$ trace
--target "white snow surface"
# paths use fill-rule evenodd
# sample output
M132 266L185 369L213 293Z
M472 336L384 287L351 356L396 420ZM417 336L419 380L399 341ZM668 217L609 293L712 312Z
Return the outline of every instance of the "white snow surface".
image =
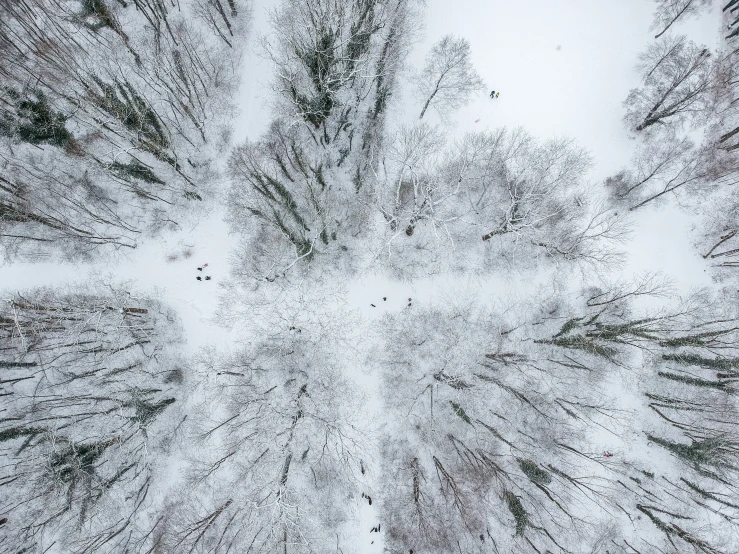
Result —
M519 126L541 139L569 136L591 152L595 164L590 177L594 187L627 163L635 147L621 120L624 112L621 102L638 83L635 59L655 34L649 30L654 3L643 0L598 3L591 0L529 0L524 3L499 0L427 0L425 27L410 57L408 71L419 68L430 46L448 32L470 40L474 64L490 89L500 91L500 98L491 101L485 92L451 117L452 133ZM80 282L101 278L113 282L130 281L134 290L154 292L157 298L176 310L184 324L187 355L209 344L224 348L234 345L239 331L227 331L211 320L219 302L219 284L228 277L229 256L238 237L229 234L223 208L215 208L204 218L106 262L66 264L18 263L0 266L0 288L8 293L41 286ZM673 279L675 289L682 294L710 284L710 278L690 239L693 218L670 201L635 212L633 240L626 246L628 260L612 277L625 278L644 271L661 271ZM432 278L401 283L373 273L347 283L345 300L369 329L385 312L406 310L409 298L415 306L451 302L462 294L477 294L482 302L492 290L499 293L506 280ZM277 6L277 0L254 0L251 37L244 63L239 99L240 114L234 117L234 140L257 139L270 122L269 97L273 66L259 54L258 38L268 32L268 10ZM364 552L382 552L382 533L368 533L378 523L374 509L363 499L357 498L357 528L345 530L356 537L353 546ZM677 31L687 33L694 40L713 48L719 39L720 5L711 14L679 24ZM401 83L402 92L391 107L389 122L415 122L421 106L406 78ZM376 393L377 372L370 367L358 372L355 379L369 397L370 414L381 409ZM211 281L196 281L197 275L211 275ZM202 273L195 269L205 263L209 265ZM193 252L190 258L182 256L187 248ZM430 111L430 122L439 122Z

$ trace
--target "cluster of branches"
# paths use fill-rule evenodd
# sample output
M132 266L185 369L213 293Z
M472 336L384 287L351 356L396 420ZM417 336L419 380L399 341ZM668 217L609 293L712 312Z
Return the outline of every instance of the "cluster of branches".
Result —
M482 248L497 252L509 260L538 258L542 255L563 260L598 263L614 260L613 242L623 239L627 231L624 220L591 200L585 178L590 162L588 155L570 140L558 139L542 142L536 141L521 129L468 134L450 145L438 129L422 123L411 127L401 127L387 142L381 152L380 165L376 174L376 203L386 222L390 234L382 247L391 253L396 248L403 248L402 260L405 264L418 244L428 244L429 236L440 246L459 255L469 265L469 248Z
M107 243L117 247L135 247L140 235L175 223L172 218L206 195L199 182L212 174L210 161L218 152L227 125L225 115L231 107L229 99L237 83L239 53L231 47L235 36L243 35L248 7L243 0L229 0L227 8L220 0L189 0L175 5L159 1L137 0L132 3L104 0L64 2L56 0L27 0L0 5L0 163L4 169L0 188L0 246L7 255L50 254L60 245L67 250L91 251Z
M412 12L404 1L370 0L347 4L330 0L314 0L299 3L287 1L273 15L274 33L264 46L277 66L277 117L264 138L237 146L228 162L232 184L229 199L231 225L257 238L250 255L265 259L255 264L254 276L272 281L297 264L321 253L333 253L335 259L354 246L353 238L369 239L371 251L407 268L436 261L468 264L471 248L496 263L498 258L534 260L541 257L600 264L618 259L612 245L626 236L625 220L592 199L584 177L590 164L587 154L567 139L538 143L521 130L471 134L449 146L443 131L421 122L386 135L381 116L406 44ZM431 106L443 114L464 104L483 84L470 62L470 47L466 40L446 35L433 48L415 84L424 97L421 118ZM375 233L372 207L380 210L389 233ZM402 248L402 256L393 256L395 248Z
M642 85L632 90L624 103L627 110L624 120L629 127L639 133L640 143L629 169L620 172L605 181L614 202L634 210L682 188L697 189L708 182L716 164L710 146L697 147L687 136L686 127L688 131L704 123L711 110L716 70L715 58L706 47L697 45L684 36L665 35L652 43L640 56L638 68L642 76Z
M634 466L649 479L632 488L639 496L636 507L663 535L665 543L678 551L693 549L698 552L713 553L734 551L739 537L739 505L731 500L737 496L736 481L739 470L739 443L735 439L739 422L739 404L736 398L739 320L734 303L723 297L700 293L680 302L674 308L638 317L622 302L642 293L653 284L643 283L631 289L596 293L587 302L597 309L581 317L569 319L559 332L544 342L576 352L585 351L603 359L634 364L625 356L634 351L632 358L641 362L633 368L642 371L645 376L639 388L649 411L642 413L642 431L653 448L660 447L676 461L672 467L664 461L658 465L647 459L635 461Z
M230 202L232 219L237 227L254 218L278 241L288 241L293 252L276 268L264 272L272 280L296 261L333 249L332 242L356 233L365 223L371 184L368 174L374 164L374 155L382 136L387 102L393 91L396 74L410 31L412 5L405 0L362 0L355 2L332 0L311 0L304 2L285 0L281 8L272 14L273 32L264 47L277 67L275 120L264 138L256 142L247 141L235 150L229 164L232 185Z
M739 51L736 47L736 29L729 36L717 59L716 84L713 97L714 114L710 121L707 133L712 145L716 146L712 152L714 162L710 176L712 181L723 187L731 187L736 184L739 173L739 97ZM734 271L726 271L727 268L734 268L737 264L735 258L739 243L734 237L739 229L739 220L737 216L739 209L739 199L733 192L726 194L720 189L712 202L706 203L704 207L704 227L699 242L700 253L706 258L714 262L714 266L719 268L719 275L733 275ZM734 27L739 19L736 15L739 7L735 2L729 2L724 9L730 27Z
M594 529L623 510L616 486L606 476L606 469L586 439L590 425L616 432L628 423L625 413L608 401L603 384L607 371L595 363L569 361L565 356L547 357L521 342L518 318L462 306L446 311L415 313L387 326L384 393L388 408L407 424L397 443L390 441L383 457L387 479L379 505L391 550L402 552L502 552L588 551L597 540ZM545 313L548 318L556 317L550 304Z
M654 19L652 25L652 29L658 31L654 38L659 38L664 34L676 23L681 20L702 15L707 9L711 7L713 0L654 0L657 5L654 14Z
M191 434L199 453L189 464L187 494L173 496L163 514L154 547L169 552L245 552L250 550L267 553L332 551L337 539L337 530L347 518L347 498L357 497L362 460L371 447L361 412L361 401L333 352L307 338L310 332L298 332L293 330L227 356L206 351L192 368L203 400L196 408Z
M469 42L463 38L457 38L452 35L447 35L434 44L427 57L424 67L417 76L416 85L417 90L424 102L419 118L423 118L430 106L434 109L443 117L450 112L466 104L474 92L479 92L485 88L485 83L474 68L470 59L471 52Z
M118 552L134 550L146 533L146 511L154 501L149 491L156 487L153 471L157 454L165 448L177 424L172 412L183 376L176 359L165 345L180 342L179 326L174 315L152 299L132 297L127 291L112 289L107 291L82 288L74 290L40 289L12 295L0 304L0 394L4 400L0 425L0 455L4 461L0 473L0 520L2 524L1 552L47 551L54 544L63 551L88 552Z
M387 476L380 503L390 548L396 551L464 552L682 552L729 553L737 549L736 471L739 467L735 428L739 422L735 392L737 315L722 308L722 299L699 295L673 309L644 316L634 315L639 296L666 293L663 281L648 276L637 283L592 291L572 306L560 295L501 311L473 310L467 307L405 315L387 321L383 357L386 406L405 424L394 440L386 440L383 459ZM612 443L629 440L628 450L604 451L603 438ZM655 458L647 444L667 454ZM634 388L633 374L644 375Z
M736 196L724 189L736 183L739 167L736 136L739 131L738 86L739 52L735 45L736 30L731 31L715 51L695 43L686 36L669 34L679 21L705 13L712 3L708 0L657 0L653 29L659 31L654 42L640 55L638 68L642 77L642 84L630 92L624 103L626 109L625 122L637 135L640 143L630 166L606 180L612 202L633 210L657 200L672 196L695 201L705 218L697 245L705 259L716 259L715 266L727 268L737 265L732 258L737 250ZM739 20L736 16L739 5L733 0L723 6L725 28L733 29ZM700 132L703 136L702 143L698 144L692 140Z
M265 49L277 68L276 88L279 95L278 104L284 112L311 127L315 138L326 145L337 142L336 134L347 140L355 136L364 149L371 138L362 136L364 120L372 121L382 117L394 83L396 69L409 28L409 8L405 0L360 0L348 3L337 0L311 0L307 2L285 0L281 8L272 13L273 35L265 43Z

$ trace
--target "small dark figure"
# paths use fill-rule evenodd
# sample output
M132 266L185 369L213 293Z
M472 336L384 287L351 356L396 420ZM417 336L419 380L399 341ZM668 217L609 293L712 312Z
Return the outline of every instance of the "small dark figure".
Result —
M375 527L373 527L370 532L370 533L378 531L377 530L377 528Z
M482 539L480 540L484 542L484 536L481 534L480 533L479 538Z
M367 494L367 498L370 506L371 504L372 506L372 500L370 496L368 495Z
M410 298L408 298L408 300L410 303L412 299Z
M373 304L369 304L373 307L377 307Z
M202 271L203 269L203 267L198 267L197 269L198 271Z
M495 91L493 91L495 90L491 91L490 96L490 98L495 98Z
M211 276L207 276L206 275L205 280L211 280Z
M408 303L407 307L411 307L412 304L410 303Z
M381 524L378 524L377 529L378 532L380 532L381 528Z
M197 276L196 278L198 281L202 281L202 277L201 276Z
M603 455L605 458L609 458L612 457L612 453L611 453L607 451L606 452L605 451Z
M365 468L362 461L360 461L360 465L361 473L364 474L365 474ZM363 492L363 496L364 498L364 494Z
M387 297L383 297L383 301L386 301L387 299Z

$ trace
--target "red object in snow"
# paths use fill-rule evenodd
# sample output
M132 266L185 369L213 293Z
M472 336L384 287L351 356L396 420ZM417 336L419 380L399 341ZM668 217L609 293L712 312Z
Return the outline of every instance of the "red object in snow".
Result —
M206 264L203 264L202 268L203 266L203 268L208 267L209 264L208 263L204 263Z
M603 456L606 458L608 458L612 457L612 454L609 452L604 452Z

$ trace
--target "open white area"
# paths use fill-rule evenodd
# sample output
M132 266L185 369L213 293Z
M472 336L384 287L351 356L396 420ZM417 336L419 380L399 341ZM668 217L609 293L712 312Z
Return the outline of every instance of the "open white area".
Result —
M250 39L247 45L242 62L241 82L238 95L237 103L239 110L234 116L234 141L241 142L246 138L257 141L268 125L272 116L269 108L272 91L271 87L274 68L274 64L264 56L264 51L261 45L262 40L270 30L270 14L279 4L279 0L254 0L252 8L252 19L250 25Z
M452 116L451 123L461 132L500 127L522 127L538 138L544 139L563 136L575 139L592 154L595 164L592 174L594 179L603 179L629 160L633 146L621 120L624 113L622 103L630 89L638 85L637 56L653 39L654 33L648 29L652 19L653 2L630 0L617 3L582 0L559 1L533 0L525 2L459 0L452 4L443 0L429 0L422 39L412 52L410 62L418 68L434 42L449 33L465 38L470 42L473 64L487 84L487 93L481 94L469 105ZM716 47L721 39L719 24L720 5L714 4L713 14L697 19L690 19L674 26L674 33L686 33L695 41L711 48ZM409 120L420 113L421 101L408 98L410 91L406 91L403 108ZM501 95L493 101L487 95L492 89Z

